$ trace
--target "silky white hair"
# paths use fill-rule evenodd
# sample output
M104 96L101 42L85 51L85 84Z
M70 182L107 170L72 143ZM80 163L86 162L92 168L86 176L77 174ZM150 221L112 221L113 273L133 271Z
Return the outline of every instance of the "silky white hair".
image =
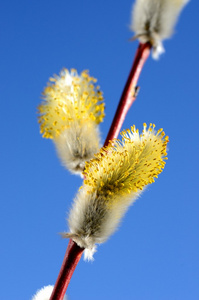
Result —
M93 158L95 153L97 153L100 147L99 141L100 139L99 128L95 123L91 122L87 122L80 124L74 121L75 122L71 122L71 126L60 133L60 135L53 140L59 157L61 161L63 166L73 173L77 173L81 175L83 171L85 166L85 162Z
M139 39L141 43L151 42L153 49L153 58L157 59L160 54L164 52L164 48L162 44L162 40L170 38L173 33L174 27L177 21L179 15L181 11L185 5L190 0L137 0L133 6L130 28L135 32L135 38Z
M85 169L83 173L85 177L83 186L79 190L74 202L68 218L69 229L69 233L63 234L63 237L70 238L77 243L79 247L86 249L84 253L86 259L92 259L93 254L96 250L96 244L100 244L106 241L116 230L122 218L130 205L134 203L144 190L147 185L153 183L164 168L167 157L167 150L168 137L164 133L162 128L156 132L154 124L150 124L149 129L144 122L141 135L134 125L131 130L125 130L121 133L123 141L115 140L106 147L101 149L99 153L95 155L95 158L86 163Z
M105 205L106 199L102 196L97 196L96 192L92 193L88 193L88 189L84 185L77 195L70 213L68 223L69 223L70 233L62 233L63 237L72 238L81 248L85 248L84 253L84 259L90 261L88 260L93 260L93 256L96 251L96 244L100 244L106 241L117 229L121 221L121 218L125 213L128 207L126 203L127 201L132 204L140 195L141 191L134 193L134 196L132 198L132 194L123 196L123 201L116 206L112 210L107 210Z
M33 296L32 300L49 300L53 290L54 286L52 285L47 285L49 286L45 286L36 292L37 293ZM63 300L67 300L66 296L64 296Z

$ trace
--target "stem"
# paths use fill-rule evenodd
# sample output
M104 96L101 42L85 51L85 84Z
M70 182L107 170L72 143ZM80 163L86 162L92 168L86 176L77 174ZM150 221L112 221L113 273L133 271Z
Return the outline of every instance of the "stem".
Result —
M117 138L128 111L132 104L136 98L136 88L139 77L144 64L149 55L151 46L148 42L144 44L139 44L132 67L120 100L117 110L110 129L105 142L104 146L107 146L110 140ZM84 249L79 247L74 241L70 239L69 242L60 271L51 296L49 300L62 300L66 292L69 283L73 273L83 253Z
M84 250L84 249L79 247L71 238L69 242L64 258L59 274L52 293L50 299L51 300L62 300L66 292L69 283L75 269L81 257Z
M136 97L136 88L138 80L144 64L148 57L150 53L151 46L149 42L144 44L139 44L133 63L130 73L125 86L119 103L111 126L105 142L103 146L107 146L110 140L111 140L118 137L120 131L126 116L126 115L132 104L135 101Z

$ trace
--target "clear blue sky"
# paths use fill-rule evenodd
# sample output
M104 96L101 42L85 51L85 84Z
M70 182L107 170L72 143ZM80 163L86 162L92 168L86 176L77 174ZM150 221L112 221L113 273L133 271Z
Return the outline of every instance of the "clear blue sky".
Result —
M0 252L0 300L29 300L38 288L55 282L68 242L61 239L58 233L67 230L66 217L75 194L81 184L81 179L68 173L60 164L51 141L43 139L39 133L36 112L42 90L51 75L60 71L62 67L75 68L80 72L85 69L89 69L91 75L97 77L106 101L106 118L101 126L102 140L105 138L129 71L138 43L128 41L132 34L129 30L131 1L107 0L96 1L86 0L30 1L16 0L2 2L0 14L1 118L1 148L0 163L1 167ZM85 263L82 259L75 272L68 290L69 300L122 300L199 300L199 196L198 161L199 147L198 137L199 111L198 80L199 76L198 1L192 0L183 12L176 28L176 32L172 39L165 42L166 52L158 62L148 59L139 82L141 88L138 98L129 113L123 128L128 128L134 124L141 129L143 122L153 122L158 127L163 127L170 138L169 151L169 158L164 171L127 213L119 229L109 241L99 247L93 263Z

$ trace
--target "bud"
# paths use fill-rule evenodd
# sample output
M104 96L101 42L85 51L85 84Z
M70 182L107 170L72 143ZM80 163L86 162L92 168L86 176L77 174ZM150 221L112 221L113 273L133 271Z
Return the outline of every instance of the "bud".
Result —
M162 43L164 39L170 38L173 33L173 30L176 23L179 15L185 5L189 0L136 0L132 12L131 28L135 33L135 38L139 39L141 43L150 42L153 47L153 56L156 60L163 51L164 53L164 49Z
M107 147L101 149L99 153L91 161L86 163L84 174L85 178L83 186L76 197L71 211L69 217L69 224L70 232L62 235L74 240L79 246L86 249L84 252L86 257L91 260L96 247L95 244L105 242L116 229L128 207L135 201L147 185L153 183L155 178L157 178L164 168L167 154L166 150L168 141L168 137L165 134L162 129L155 131L155 125L150 124L149 129L144 123L144 128L141 136L134 126L130 130L122 131L122 141L116 140L112 141Z
M96 79L89 76L87 71L83 71L79 76L76 70L71 70L70 73L67 69L63 69L58 77L56 74L50 81L44 90L43 95L44 100L38 108L40 116L39 115L40 131L43 137L53 139L58 154L64 166L72 172L76 173L80 173L84 170L85 161L90 160L93 156L100 148L99 143L100 142L98 124L103 121L104 115L104 106L102 93L97 85L95 87Z

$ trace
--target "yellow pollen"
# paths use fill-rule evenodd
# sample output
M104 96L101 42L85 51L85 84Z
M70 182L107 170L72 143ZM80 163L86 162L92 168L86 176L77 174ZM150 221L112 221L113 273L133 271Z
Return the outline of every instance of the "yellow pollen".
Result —
M140 137L138 132L135 128L135 126L131 127L131 131L127 130L121 133L123 139L122 142L118 140L114 140L108 147L102 148L95 158L86 163L84 174L86 177L84 184L89 185L92 192L96 191L101 194L107 199L108 207L115 205L117 201L122 201L120 195L124 196L133 193L143 190L144 186L153 183L155 178L161 173L164 167L167 153L166 152L168 137L161 134L162 130L154 131L155 125L151 124L147 131L147 126L144 122L144 131Z
M48 138L54 138L64 130L70 127L71 122L91 122L97 124L103 121L104 115L104 105L102 93L95 84L97 80L94 78L89 76L88 71L83 71L79 76L75 69L68 70L64 69L59 73L61 74L50 78L47 86L42 94L43 101L41 105L39 105L38 110L39 115L38 119L43 137Z

